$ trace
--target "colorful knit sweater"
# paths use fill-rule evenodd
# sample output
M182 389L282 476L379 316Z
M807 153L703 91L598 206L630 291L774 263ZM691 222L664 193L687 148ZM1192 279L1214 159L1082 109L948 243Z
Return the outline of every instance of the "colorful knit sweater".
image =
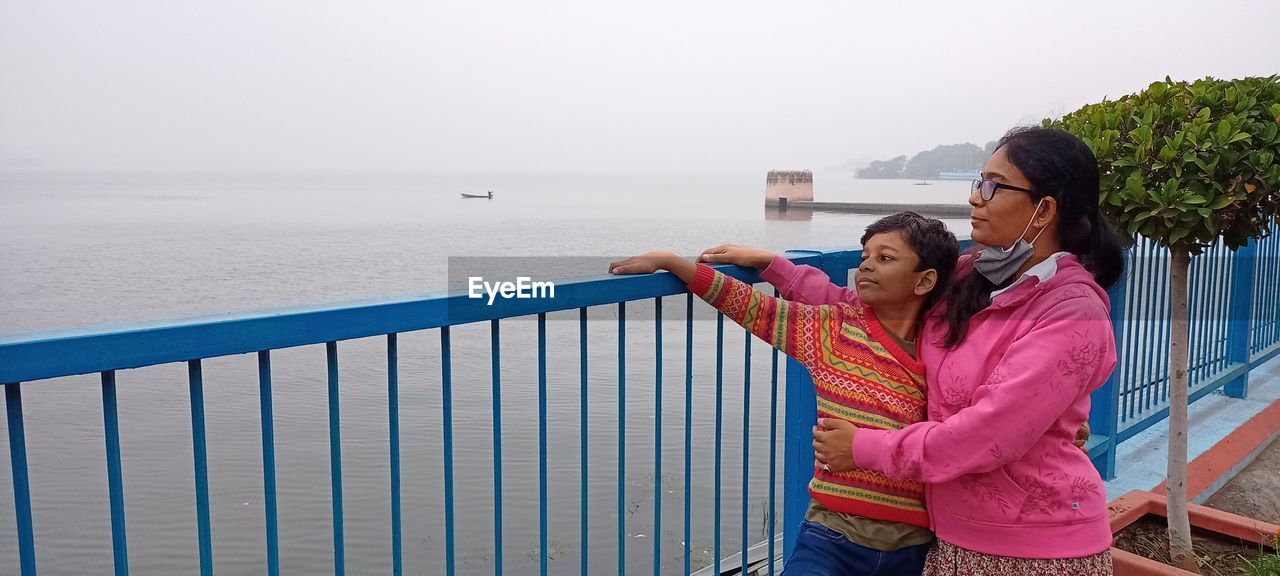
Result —
M744 283L700 264L689 289L745 328L807 367L814 380L819 418L841 418L861 428L897 430L926 419L924 367L894 343L868 306L845 303L818 306L808 305L767 296ZM827 472L816 466L809 490L814 499L832 511L928 527L929 522L924 503L924 488L918 481L889 479L882 473L859 469L839 473Z

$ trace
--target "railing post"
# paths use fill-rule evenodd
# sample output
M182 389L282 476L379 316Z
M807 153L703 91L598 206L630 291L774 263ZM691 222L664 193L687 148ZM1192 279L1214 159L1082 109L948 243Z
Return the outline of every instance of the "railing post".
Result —
M21 393L21 385L16 383L0 384L4 391L6 402L7 421L15 508L15 516L18 541L20 572L23 576L33 576L37 575L33 525Z
M812 477L814 462L812 428L816 423L816 398L813 382L807 369L798 361L788 357L786 364L786 383L785 390L786 416L784 454L784 487L783 514L784 558L789 558L794 548L796 538L810 499L808 484ZM854 261L853 255L835 255L827 253L819 256L820 260L817 266L831 278L833 283L842 286L847 285L847 278Z
M1250 330L1256 255L1256 240L1250 239L1246 245L1235 251L1234 258L1234 271L1230 293L1227 353L1228 365L1242 364L1244 369L1241 374L1224 385L1224 392L1227 396L1235 398L1245 398L1248 390L1248 384L1250 353Z
M1132 249L1124 251L1124 273L1121 278L1108 292L1110 303L1110 316L1117 353L1117 361L1112 372L1104 384L1091 394L1091 407L1088 421L1092 436L1099 439L1101 443L1090 448L1090 458L1104 480L1115 479L1117 437L1120 405L1119 400L1122 387L1121 368L1124 363L1120 356L1127 322L1125 310L1126 306L1128 274Z

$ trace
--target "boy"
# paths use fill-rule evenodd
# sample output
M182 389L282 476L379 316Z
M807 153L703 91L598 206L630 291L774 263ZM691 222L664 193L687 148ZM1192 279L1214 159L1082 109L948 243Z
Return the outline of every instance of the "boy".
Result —
M814 380L819 418L843 419L865 428L898 429L926 419L923 366L915 359L915 339L923 314L946 290L959 255L956 240L940 221L905 212L881 219L868 227L862 238L863 252L853 291L824 283L826 305L812 305L770 297L705 265L686 261L670 253L650 253L609 265L613 274L634 274L668 270L687 283L689 289L762 339L808 367ZM818 461L809 489L813 498L785 571L791 574L920 574L931 537L922 486L917 482L892 480L881 474L858 469L834 473ZM764 252L737 248L707 252L698 259L764 267L763 278L780 286L784 294L796 292L783 279L800 279L817 284L817 277L797 274L789 260Z

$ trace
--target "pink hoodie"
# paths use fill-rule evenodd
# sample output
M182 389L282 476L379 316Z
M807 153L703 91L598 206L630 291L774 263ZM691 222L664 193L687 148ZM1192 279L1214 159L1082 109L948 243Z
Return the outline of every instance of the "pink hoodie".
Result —
M1105 491L1101 478L1085 453L1071 443L1090 410L1090 393L1104 382L1114 367L1116 355L1107 295L1071 254L1057 260L1057 273L1042 283L1034 276L995 298L992 304L971 319L966 340L952 351L941 345L947 329L934 309L919 341L919 353L926 369L929 420L896 431L858 430L852 445L856 466L926 483L926 498L931 524L940 539L985 554L1031 558L1063 558L1089 556L1107 550L1111 543ZM808 266L798 267L779 255L760 276L781 289L781 297L814 304L857 300L856 291L834 286L822 271ZM962 276L973 268L971 258L962 257L956 275Z

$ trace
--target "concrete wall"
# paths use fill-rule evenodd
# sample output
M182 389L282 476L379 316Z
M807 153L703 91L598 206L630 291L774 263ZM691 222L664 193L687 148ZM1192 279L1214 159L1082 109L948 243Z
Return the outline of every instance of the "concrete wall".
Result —
M814 197L813 192L813 176L810 170L792 171L774 171L768 172L766 186L766 204L772 205L777 203L778 198L786 197L789 202L804 201L812 201Z

